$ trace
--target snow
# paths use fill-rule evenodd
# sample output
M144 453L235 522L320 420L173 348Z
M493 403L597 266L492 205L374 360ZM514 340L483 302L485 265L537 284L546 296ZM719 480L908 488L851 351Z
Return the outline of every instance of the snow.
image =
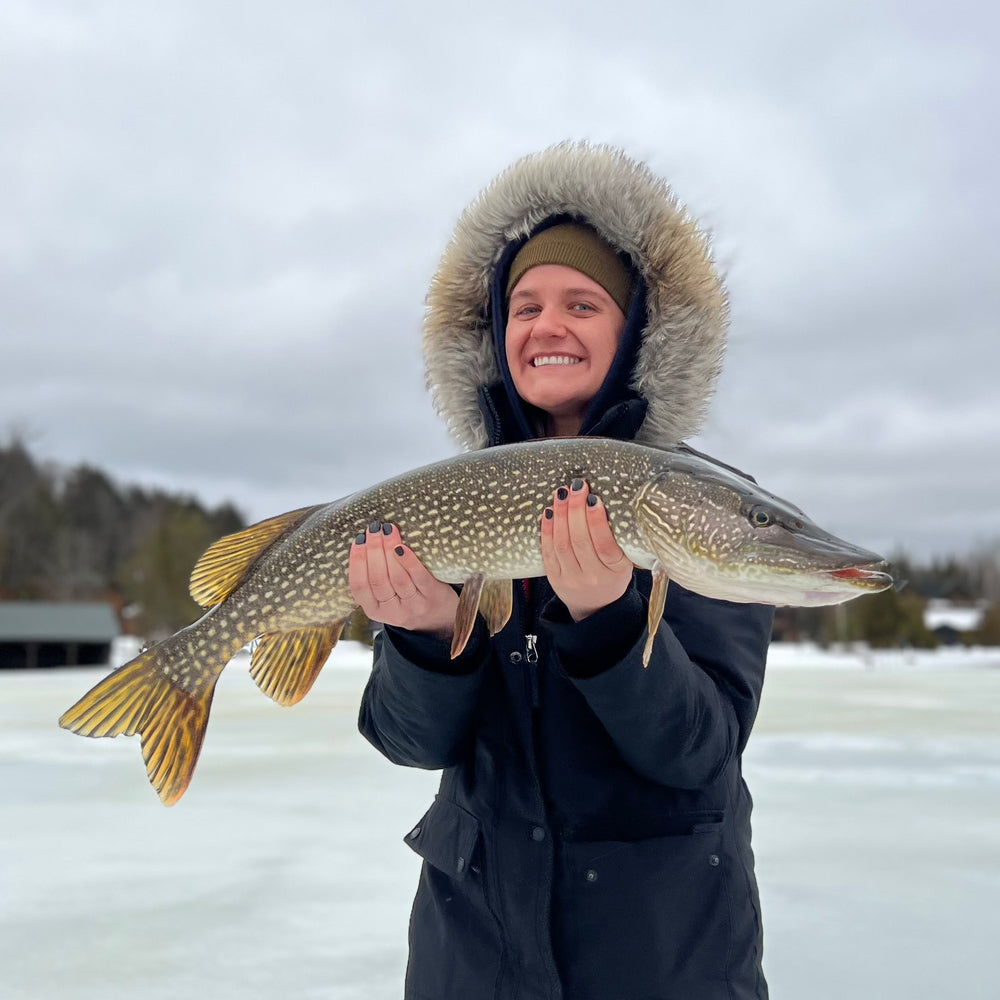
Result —
M186 797L170 810L162 808L146 781L136 740L84 740L58 729L54 720L105 671L98 669L0 673L0 786L4 794L0 846L0 993L7 1000L157 999L194 995L220 1000L290 996L331 1000L396 1000L401 994L408 912L420 862L401 841L432 799L438 775L390 766L357 734L355 719L371 653L346 642L337 649L309 697L293 709L280 709L258 693L240 656L221 678L202 759ZM755 798L755 847L765 923L765 965L775 999L840 1000L844 997L985 999L996 995L992 966L1000 870L1000 650L876 654L774 646L758 725L745 757L745 774Z

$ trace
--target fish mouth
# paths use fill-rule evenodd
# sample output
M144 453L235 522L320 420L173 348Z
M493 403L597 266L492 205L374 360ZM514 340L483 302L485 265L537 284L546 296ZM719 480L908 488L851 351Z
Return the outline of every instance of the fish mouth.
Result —
M820 575L832 580L840 581L863 589L877 591L883 590L893 585L893 578L886 570L888 565L884 560L872 563L852 566L839 569L822 571Z

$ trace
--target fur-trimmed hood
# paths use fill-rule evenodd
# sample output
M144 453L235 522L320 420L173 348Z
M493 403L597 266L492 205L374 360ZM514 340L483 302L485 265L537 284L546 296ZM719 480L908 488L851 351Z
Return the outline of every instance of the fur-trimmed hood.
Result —
M512 243L523 243L546 219L569 215L587 223L630 258L646 286L646 319L629 385L649 406L635 440L660 446L673 445L699 430L722 364L728 320L726 294L712 260L707 238L664 182L615 147L582 143L563 143L518 160L497 177L462 214L431 283L427 299L423 343L426 379L435 405L454 439L465 448L478 449L489 443L486 425L480 406L480 388L500 381L491 332L490 290L497 266Z

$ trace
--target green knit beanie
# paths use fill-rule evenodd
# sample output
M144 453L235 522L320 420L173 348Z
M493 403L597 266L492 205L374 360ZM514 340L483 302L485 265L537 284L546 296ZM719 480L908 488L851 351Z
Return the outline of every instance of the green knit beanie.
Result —
M506 290L508 300L515 285L530 268L545 264L564 265L579 271L602 286L624 313L628 312L633 286L633 279L628 269L608 243L589 227L574 223L562 223L546 229L529 239L516 254L510 268Z

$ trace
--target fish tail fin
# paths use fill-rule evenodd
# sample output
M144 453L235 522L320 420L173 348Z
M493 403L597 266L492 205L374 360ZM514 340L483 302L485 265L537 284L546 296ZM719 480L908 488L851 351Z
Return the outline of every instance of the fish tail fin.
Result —
M143 652L99 682L59 718L59 726L83 736L104 737L140 734L142 752L150 782L165 805L173 805L182 796L190 781L202 746L217 677L197 692L186 691L162 666L164 643Z

